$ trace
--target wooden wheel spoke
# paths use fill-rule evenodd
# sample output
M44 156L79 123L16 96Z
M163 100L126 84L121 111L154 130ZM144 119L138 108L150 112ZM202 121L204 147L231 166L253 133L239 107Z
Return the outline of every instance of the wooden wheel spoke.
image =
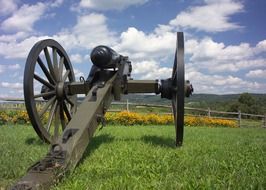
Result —
M35 95L34 94L34 98L45 97L46 96L55 95L55 90L47 92L46 92Z
M47 81L36 74L34 74L34 79L38 80L39 82L51 89L55 89L55 86L48 82Z
M60 103L58 103L56 107L55 118L54 134L54 140L58 138L57 137L59 136L59 129L60 121L59 123L60 117Z
M46 58L47 64L51 74L53 77L55 81L56 79L56 77L52 63L50 55L48 50L46 46L44 49L44 53Z
M66 126L65 117L63 104L65 103L61 102L60 105L60 117L62 128L62 130L64 130Z
M54 46L52 50L53 54L53 65L55 73L56 80L59 81L59 72L58 69L59 71L58 65L57 54L57 50Z
M72 99L68 96L66 96L66 101L72 106L74 106L74 103Z
M49 133L50 130L50 126L51 128L52 121L54 117L57 106L58 101L56 99L51 109L48 120L47 127L48 128L46 128Z
M50 83L55 84L54 78L52 76L47 69L40 57L38 55L37 61L42 70L49 81Z
M70 112L67 107L67 106L65 102L63 102L63 109L68 119L69 122L72 118L72 116Z
M63 70L64 64L64 57L60 57L59 68L59 80L62 81Z
M66 72L63 77L62 80L64 82L65 82L70 72L70 70L66 70Z
M39 114L40 117L42 117L46 111L47 111L51 104L53 104L56 98L57 97L54 97L50 99L45 105Z

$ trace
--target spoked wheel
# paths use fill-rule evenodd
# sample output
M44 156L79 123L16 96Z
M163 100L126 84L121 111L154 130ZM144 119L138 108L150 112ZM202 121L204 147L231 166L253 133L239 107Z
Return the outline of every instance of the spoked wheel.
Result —
M188 82L187 80L185 85L184 74L184 37L182 32L178 32L177 35L177 40L175 56L172 74L172 77L161 81L160 89L161 95L162 98L166 98L172 100L172 107L174 118L176 137L176 146L181 146L183 141L184 125L184 96L188 97L192 94L193 90L193 88L189 81Z
M175 128L176 134L176 146L181 146L183 141L184 125L184 98L185 90L184 85L185 87L184 80L184 37L182 32L178 32L177 35L177 40L175 56L172 75L172 88L173 86L172 95L172 106L174 117Z
M66 85L67 83L75 81L75 78L71 63L65 51L61 45L52 39L46 39L38 42L34 45L29 54L26 62L24 74L24 95L26 108L31 122L36 132L41 139L47 143L51 143L56 141L72 117L72 116L76 110L77 104L77 99L76 95L68 95Z

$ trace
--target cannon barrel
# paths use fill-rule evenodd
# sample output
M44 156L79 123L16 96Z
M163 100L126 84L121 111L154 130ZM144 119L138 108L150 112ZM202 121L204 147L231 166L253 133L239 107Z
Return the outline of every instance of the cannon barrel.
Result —
M119 63L121 59L121 55L116 52L112 49L106 46L101 45L96 47L92 50L90 57L91 57L91 59L92 63L96 66L102 69L109 68L117 68L118 64Z

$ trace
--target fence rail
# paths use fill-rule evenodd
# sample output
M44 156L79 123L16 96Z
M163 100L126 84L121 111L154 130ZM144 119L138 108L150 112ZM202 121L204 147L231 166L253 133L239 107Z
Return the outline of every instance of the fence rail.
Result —
M235 112L227 112L223 111L211 110L210 108L206 109L199 108L185 107L185 115L190 116L200 117L204 116L205 117L223 119L236 120L238 123L239 127L245 127L245 125L260 125L264 128L266 128L266 114L264 115L258 115L254 114L242 113L241 111ZM157 109L159 108L164 110L160 110L160 113L165 114L172 114L171 110L173 106L167 105L152 104L136 103L132 103L127 100L126 102L112 102L111 107L108 111L111 112L118 112L123 110L132 111L140 111L143 109L150 109L152 108ZM18 101L1 101L0 104L0 110L25 110L25 106L24 101L20 100Z

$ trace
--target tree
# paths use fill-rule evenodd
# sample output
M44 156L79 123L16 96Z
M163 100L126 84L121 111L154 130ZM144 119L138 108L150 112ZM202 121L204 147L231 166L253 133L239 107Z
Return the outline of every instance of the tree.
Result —
M255 104L255 99L248 93L243 93L243 95L242 93L238 99L238 101L241 105L242 104L249 106L249 107Z
M236 112L240 110L240 111L244 113L257 114L261 112L261 108L260 107L257 103L255 99L248 93L244 93L240 95L237 102L232 103L229 109L229 111Z

